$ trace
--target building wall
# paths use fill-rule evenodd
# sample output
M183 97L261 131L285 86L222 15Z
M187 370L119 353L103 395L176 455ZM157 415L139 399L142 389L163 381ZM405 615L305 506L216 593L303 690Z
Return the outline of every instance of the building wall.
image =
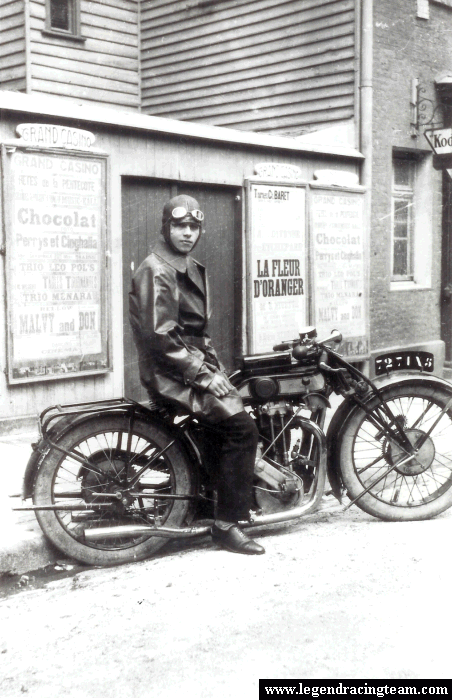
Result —
M219 3L204 0L194 5L167 0L143 0L141 14L142 109L145 113L247 130L292 134L298 134L350 120L354 115L355 87L355 0L288 0L276 3L272 0L224 0Z
M0 85L1 89L25 91L26 87L26 65L24 0L3 0L0 4Z
M124 357L123 295L129 291L129 283L122 268L123 234L121 220L122 177L148 178L160 182L180 182L226 186L243 188L245 179L254 176L256 163L265 162L286 163L300 166L302 179L310 181L317 170L337 168L358 174L359 161L353 158L342 158L332 155L290 151L290 141L286 151L270 147L223 143L212 140L191 138L178 133L166 134L90 122L84 107L67 107L67 117L53 113L47 111L46 116L30 111L12 112L7 109L4 98L0 125L0 142L16 139L16 126L22 123L39 122L74 126L92 131L97 136L93 149L109 155L108 219L109 225L107 252L110 280L110 303L112 326L110 335L113 371L105 375L8 386L4 370L7 364L5 338L0 343L0 433L3 429L3 423L16 417L36 415L48 405L86 401L122 396L124 389L124 365L130 358ZM0 271L0 333L7 328L5 304L5 266L3 262ZM29 96L36 108L42 107L43 101ZM221 308L216 308L215 313L221 316ZM176 131L177 123L168 123ZM103 115L111 110L102 110ZM82 111L86 121L81 118Z
M29 16L24 19L23 0L8 1L0 11L4 14L9 6L11 13L7 19L12 28L5 34L0 47L9 61L20 60L13 64L15 68L12 73L2 64L0 71L0 88L49 94L113 107L139 109L138 46L138 0L81 0L80 13L82 38L46 33L46 0L28 0ZM28 57L29 75L25 83L25 40ZM25 32L25 26L29 27L29 31Z
M373 84L374 88L373 141L373 174L371 228L370 275L371 303L370 312L371 346L375 348L400 345L401 338L408 344L440 338L441 229L442 210L441 187L441 173L433 170L430 148L421 129L416 137L412 137L410 105L412 90L412 80L417 78L426 89L425 97L436 99L433 81L442 70L452 69L452 9L430 2L430 19L417 18L417 3L412 0L380 0L374 4L374 27ZM427 185L432 201L431 212L426 225L431 227L431 255L432 283L425 288L396 291L390 281L391 223L391 187L392 151L394 147L424 151L429 170Z

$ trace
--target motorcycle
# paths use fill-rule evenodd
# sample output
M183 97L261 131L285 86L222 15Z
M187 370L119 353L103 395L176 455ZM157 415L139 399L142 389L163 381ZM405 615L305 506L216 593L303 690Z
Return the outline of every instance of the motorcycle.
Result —
M259 443L255 466L254 507L243 528L290 521L317 510L327 488L341 503L345 493L349 498L346 509L355 504L365 512L383 520L420 520L433 517L452 506L452 385L433 374L433 354L411 351L392 353L376 358L376 377L373 381L331 347L343 340L338 330L322 341L317 341L315 327L302 330L299 338L276 345L271 353L244 357L230 378L259 429ZM47 407L39 417L40 439L34 446L24 477L22 499L31 499L33 504L19 509L33 510L45 535L65 554L88 565L109 565L145 559L158 551L168 539L190 538L208 534L213 521L215 490L203 426L194 418L156 400L145 404L122 398L98 402ZM342 399L324 432L327 413L333 393Z

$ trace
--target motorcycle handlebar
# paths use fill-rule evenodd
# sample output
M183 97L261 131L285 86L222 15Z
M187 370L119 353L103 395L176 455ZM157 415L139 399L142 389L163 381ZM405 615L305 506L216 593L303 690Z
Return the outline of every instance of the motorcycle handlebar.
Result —
M332 342L339 344L342 340L342 334L338 330L334 329L330 336L320 341L313 340L311 344L314 345L323 345L327 343ZM272 347L274 352L289 350L300 344L300 339L294 339L296 340L285 341Z
M331 342L333 342L337 344L341 343L343 338L342 334L341 332L335 329L331 331L331 335L325 339L324 339L316 344L322 345Z

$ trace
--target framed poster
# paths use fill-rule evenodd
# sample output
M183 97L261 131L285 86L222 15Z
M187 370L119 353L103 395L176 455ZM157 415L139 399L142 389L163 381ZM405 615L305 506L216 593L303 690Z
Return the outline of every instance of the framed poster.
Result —
M339 350L348 357L367 357L369 352L367 274L366 234L364 224L364 191L349 191L310 185L310 198L311 249L312 265L311 276L313 284L313 323L317 328L319 339L330 335L331 330L337 329L342 333L344 340Z
M107 338L108 321L105 252L106 224L106 157L44 151L16 149L8 158L9 187L7 192L8 212L7 264L8 348L8 375L10 383L21 383L103 372L109 369Z
M306 186L287 184L280 182L266 183L249 182L248 187L248 214L247 259L248 285L248 353L264 353L272 350L272 346L284 340L298 337L301 328L307 325L306 268Z

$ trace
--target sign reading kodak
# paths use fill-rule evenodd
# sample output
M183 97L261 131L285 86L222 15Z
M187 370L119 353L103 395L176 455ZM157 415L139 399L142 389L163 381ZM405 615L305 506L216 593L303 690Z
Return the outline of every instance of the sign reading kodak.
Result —
M452 131L451 127L446 129L441 129L425 131L425 136L434 153L440 155L452 154Z

